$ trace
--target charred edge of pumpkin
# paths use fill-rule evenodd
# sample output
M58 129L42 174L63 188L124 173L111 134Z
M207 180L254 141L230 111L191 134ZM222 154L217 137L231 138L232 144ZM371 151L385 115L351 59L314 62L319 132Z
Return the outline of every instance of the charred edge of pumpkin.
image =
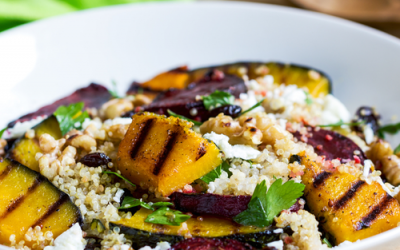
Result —
M44 215L40 218L33 224L32 228L39 225L47 218L52 214L57 211L58 208L64 203L70 200L68 195L64 193L60 193L60 196L58 200L49 207Z
M378 205L374 206L372 210L370 211L368 215L364 216L356 225L356 229L354 230L358 231L367 227L369 227L373 224L375 219L386 209L395 198L394 198L388 194L386 194L386 196L380 201Z
M158 156L153 170L153 174L157 176L160 172L166 159L173 148L178 135L178 132L174 132L170 130L168 130L168 136L165 142L163 149Z
M349 190L334 204L333 208L336 210L343 208L347 203L349 201L354 197L357 192L365 183L365 182L360 180L356 182L355 182Z
M26 194L20 196L11 202L7 208L7 209L4 214L0 216L2 219L6 217L21 204L22 204L23 200L38 187L41 183L45 181L45 178L41 176L38 176L34 181L30 187L29 187L27 192L26 193Z
M13 167L12 164L9 164L4 170L1 174L0 172L0 181L3 179L9 174Z
M201 157L205 155L207 151L205 147L204 143L201 143L198 149L198 151L196 157L196 161L200 159Z
M318 188L320 186L324 184L325 180L329 178L332 174L331 172L324 171L322 172L321 172L314 177L314 181L313 184L314 188Z
M149 131L153 124L154 119L148 119L140 124L139 127L139 131L138 131L133 143L133 146L130 153L131 158L134 159L138 152L140 147L143 143Z

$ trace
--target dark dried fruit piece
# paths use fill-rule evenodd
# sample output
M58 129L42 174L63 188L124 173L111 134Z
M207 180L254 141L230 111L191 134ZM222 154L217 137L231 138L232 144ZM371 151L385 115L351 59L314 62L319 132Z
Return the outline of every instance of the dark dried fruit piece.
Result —
M246 210L251 199L251 196L240 195L238 196L221 195L213 194L189 194L179 193L175 192L170 196L171 200L174 204L176 209L183 212L189 212L195 215L206 215L229 218L233 218L240 213ZM296 212L304 207L299 204L299 199L289 210L292 212Z
M239 116L242 111L241 107L237 105L227 105L216 108L215 108L210 111L209 112L209 116L205 119L205 117L201 119L204 120L206 120L209 118L211 117L215 117L222 113L225 115L232 116L230 117L235 118Z
M242 243L236 240L228 239L218 239L198 238L192 238L180 242L172 246L171 250L250 250L254 249L253 247L245 243Z
M376 134L380 126L379 125L379 121L381 117L375 110L374 108L366 106L362 106L356 111L355 118L351 121L354 123L364 122L364 124L369 125L372 129L374 132L374 134ZM352 129L358 132L363 132L362 126L358 125L359 126L353 126Z
M28 121L37 117L50 115L54 113L58 107L63 105L66 106L74 103L81 102L85 102L85 108L100 108L102 104L103 104L112 98L112 97L107 88L99 84L91 83L88 87L82 88L77 90L72 94L57 101L49 105L44 106L35 112L27 114L8 124L8 127L12 127L18 122L23 122Z
M107 166L111 161L111 160L106 154L97 152L96 153L92 153L88 154L81 158L79 162L89 167L97 167L102 165L106 165Z
M322 129L318 127L308 127L308 133L304 136L297 131L293 133L294 137L312 146L317 154L321 156L325 156L327 160L340 159L342 163L344 163L349 160L355 160L354 156L356 155L359 159L362 165L366 157L364 153L359 146L350 139L336 132L329 130Z

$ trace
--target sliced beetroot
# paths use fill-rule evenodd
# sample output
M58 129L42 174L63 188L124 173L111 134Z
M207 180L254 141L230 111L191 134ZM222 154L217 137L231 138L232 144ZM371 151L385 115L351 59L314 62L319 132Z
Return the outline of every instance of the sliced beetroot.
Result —
M246 196L242 195L238 196L234 196L211 194L195 194L173 193L170 197L172 202L175 204L175 208L183 212L189 212L196 215L210 215L229 218L232 218L247 209L248 203L250 202L251 196Z
M170 196L171 200L174 204L176 209L183 212L189 212L195 215L206 215L229 218L233 218L240 213L246 210L249 202L251 201L251 196L240 195L238 196L221 195L213 194L189 194L179 193L175 192ZM299 199L297 201L289 210L292 212L296 212L304 207L299 203Z
M201 238L191 238L183 241L179 242L171 247L171 250L250 250L254 249L250 244L242 243L236 240L230 239L223 239Z
M99 108L112 97L107 88L99 84L91 83L88 87L82 88L77 90L72 94L57 101L49 105L44 106L35 112L27 114L8 124L8 127L12 127L18 122L23 122L31 120L37 117L44 116L52 115L59 106L64 105L64 106L79 102L85 102L85 108Z
M142 107L142 111L147 111L166 115L168 114L167 110L169 109L177 114L199 121L204 121L213 116L213 113L205 109L202 100L198 100L196 97L208 95L217 90L228 92L238 98L240 94L246 92L247 90L243 80L237 76L229 75L225 75L221 78L210 77L207 75L206 77L195 83L190 84L187 89L179 89L169 90L160 94L151 104ZM238 109L237 107L229 109L228 107L225 111L227 112L236 113Z
M317 154L321 156L325 156L327 160L340 159L342 163L352 160L360 161L361 164L363 164L366 157L364 153L359 146L350 139L336 132L329 130L322 129L318 127L308 127L308 132L304 136L297 131L293 133L294 137L312 146Z

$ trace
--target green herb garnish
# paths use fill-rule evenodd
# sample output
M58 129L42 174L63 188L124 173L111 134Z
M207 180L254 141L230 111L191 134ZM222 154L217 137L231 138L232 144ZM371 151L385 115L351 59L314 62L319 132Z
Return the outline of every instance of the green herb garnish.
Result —
M358 122L352 123L346 123L341 120L338 122L333 124L321 125L315 125L318 127L330 127L347 126L356 126L361 125L365 123L365 121Z
M172 206L173 204L169 202L161 202L151 203L147 203L139 199L131 197L132 196L125 196L123 201L121 205L118 209L126 209L138 206L140 206L147 209L152 210L154 211L156 207L159 207Z
M277 179L271 186L267 192L266 180L264 180L256 186L255 190L246 210L232 219L238 223L244 225L251 225L261 227L265 227L271 225L275 216L276 216L283 210L288 209L295 203L297 199L303 195L304 185L299 183L295 183L292 179L282 185L282 179Z
M0 139L1 139L3 134L7 129L7 127L1 130L0 131Z
M168 109L167 111L169 115L175 117L188 121L193 123L197 126L203 125L202 124L202 123L188 118L181 115L177 114L172 111Z
M130 184L134 187L137 186L131 182L127 179L121 175L115 172L109 171L103 171L102 174L111 174L115 175L120 178L124 180Z
M330 248L332 248L332 245L327 238L325 238L321 241L328 246Z
M108 90L109 92L113 97L114 98L119 99L117 98L121 98L118 94L117 88L117 84L115 80L112 80L113 89L112 90Z
M248 109L240 113L242 114L238 115L240 116L251 111L256 108L260 106L261 106L262 102L266 99L262 99L262 100L258 102L254 105Z
M207 96L202 96L203 103L205 107L207 110L211 110L214 108L221 106L228 105L232 105L234 102L235 101L235 97L231 94L227 92L216 90L211 94Z
M84 103L82 102L77 102L79 103L72 104L68 106L62 106L58 107L56 111L55 110L54 115L59 123L61 132L63 136L64 135L72 129L80 129L85 119L89 118L89 113L88 115L87 111L82 111L84 107Z
M398 124L390 124L383 126L378 129L378 136L383 139L384 139L384 133L387 133L392 135L397 134L400 130L400 123L396 123Z
M313 102L313 100L310 93L306 91L304 91L304 92L306 96L306 97L305 101L307 105L311 105Z
M146 218L145 222L156 224L161 224L165 225L178 226L183 222L187 221L191 216L182 213L182 212L175 210L170 209L172 208L166 207L165 206L160 208L151 214Z
M208 173L202 177L200 179L207 183L213 182L213 181L221 176L222 172L222 170L228 173L228 177L229 177L233 174L229 171L230 165L225 161L219 165L219 166Z

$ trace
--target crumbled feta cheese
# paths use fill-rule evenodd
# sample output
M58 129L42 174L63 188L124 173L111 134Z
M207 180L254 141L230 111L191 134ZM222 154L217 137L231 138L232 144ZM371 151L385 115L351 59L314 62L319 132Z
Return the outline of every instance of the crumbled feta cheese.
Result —
M69 229L57 237L54 242L54 246L48 246L43 249L45 250L83 250L85 247L85 245L83 237L81 228L78 223L76 223Z
M278 249L278 250L282 250L283 248L283 241L281 240L277 241L275 241L267 244L268 247L274 247Z
M123 117L117 117L119 118L115 118L111 120L112 119L109 119L105 121L104 120L104 124L109 126L114 125L120 124L122 125L131 124L132 122L132 118L126 117L127 118Z
M150 246L146 246L139 249L140 250L167 250L171 248L171 245L167 242L159 242L155 248L151 248Z
M118 190L113 198L113 200L119 203L123 194L124 194L124 190L120 189L118 189Z
M100 119L98 118L93 119L93 120L89 118L86 118L82 124L82 126L83 130L87 128L88 126L92 124L98 129L100 129L102 127L102 123Z
M215 132L211 132L204 135L203 137L212 141L218 146L220 150L224 152L226 158L240 158L246 160L254 159L258 157L261 153L261 152L247 145L233 145L229 144L229 137L225 135L221 134L216 134Z
M273 230L273 233L277 234L282 233L283 233L283 229L281 228Z
M321 124L330 124L339 122L341 120L344 122L349 122L351 118L351 116L349 112L342 102L341 102L331 94L328 94L324 99L323 107L323 111L321 115Z
M367 124L363 126L363 131L365 139L365 142L368 144L372 143L372 142L374 138L374 133L370 125L368 124Z
M368 177L371 167L372 165L373 167L373 165L372 161L367 159L368 160L364 160L364 164L363 175L366 179Z
M14 127L7 129L4 133L2 137L4 139L8 139L17 138L23 136L26 132L28 130L35 126L44 120L48 116L41 116L25 122L17 122L14 126Z

